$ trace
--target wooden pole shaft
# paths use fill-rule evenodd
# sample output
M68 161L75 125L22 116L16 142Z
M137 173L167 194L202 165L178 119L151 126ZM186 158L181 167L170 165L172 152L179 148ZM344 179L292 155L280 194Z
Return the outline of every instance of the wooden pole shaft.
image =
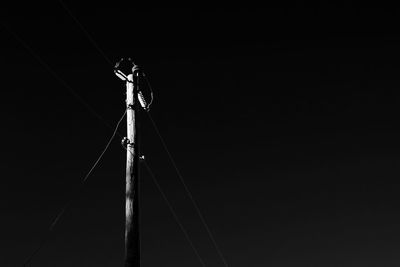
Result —
M127 137L128 141L127 150L126 175L126 214L125 237L125 267L140 267L140 250L139 227L139 182L138 163L139 157L138 152L138 140L136 123L138 106L137 96L138 88L138 73L128 74L128 80L126 86L127 91L126 94L127 116Z

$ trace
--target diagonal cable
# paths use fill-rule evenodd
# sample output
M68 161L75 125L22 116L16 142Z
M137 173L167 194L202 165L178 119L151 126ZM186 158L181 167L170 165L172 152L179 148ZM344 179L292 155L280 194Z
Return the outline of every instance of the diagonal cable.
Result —
M66 88L71 95L83 105L86 109L106 126L111 129L113 128L109 123L105 121L99 113L98 113L70 86L47 64L29 45L14 32L7 27L5 27L2 23L2 25L16 40L20 42L25 49L40 63L44 68L47 71Z
M79 186L71 195L69 199L59 211L52 221L46 233L42 238L41 242L39 243L37 248L33 251L29 257L27 257L22 266L28 266L28 265L45 244L49 238L54 228L59 220L68 208L79 194L83 188L87 180L95 168L98 164L105 153L108 149L110 145L116 134L120 124L126 114L127 110L126 109L122 116L117 123L113 132L105 147L95 162L82 180Z
M149 112L147 112L149 118L166 152L172 164L176 171L179 178L197 213L207 231L208 234L214 246L225 266L228 267L227 261L226 260L218 246L216 241L212 234L210 229L203 216L194 198L186 184L177 166L175 161L172 156L159 130L157 126Z
M153 172L146 162L147 161L143 161L144 164L153 181L157 187L167 205L175 220L176 221L188 242L195 253L202 266L204 267L206 266L198 251L195 247L188 234L182 223L180 222L179 218L165 194L157 180Z
M205 267L205 264L194 244L190 238L185 228L179 219L179 218L172 205L166 196L161 186L155 176L154 173L147 163L146 161L143 161L144 164L153 181L158 189L163 198L171 212L176 222L185 236L186 239L190 245L203 267ZM123 147L123 148L131 153L133 153L124 146Z
M80 28L84 33L92 44L98 51L103 57L110 65L113 65L111 61L97 43L88 32L85 28L74 15L65 3L61 0L59 0L59 1L61 5Z
M223 262L226 267L229 267L226 260L218 246L212 234L210 229L207 224L195 201L186 184L173 158L167 147L165 142L162 137L156 125L149 112L146 112L148 115L164 147L184 187L196 210L212 241L214 246ZM90 35L83 26L62 1L63 0L59 0L61 4L66 10L69 14L79 26L94 46L105 59L108 62L112 65L112 63ZM146 75L145 77L152 94L152 88L148 79Z

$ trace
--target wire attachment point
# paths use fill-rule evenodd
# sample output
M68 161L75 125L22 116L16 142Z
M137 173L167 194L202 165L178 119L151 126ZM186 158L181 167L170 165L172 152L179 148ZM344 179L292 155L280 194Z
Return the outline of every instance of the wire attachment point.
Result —
M130 145L130 140L126 137L122 137L124 138L121 140L121 144L126 150L129 143Z
M153 101L153 91L149 81L146 75L141 70L139 66L137 65L129 58L126 60L122 58L117 62L114 67L114 72L117 77L126 82L132 82L128 80L128 76L123 72L122 73L121 68L123 68L127 71L129 72L130 65L131 67L132 65L131 69L132 73L139 78L144 77L147 83L149 91L150 91L150 102L146 101L142 91L139 91L137 97L138 101L139 101L141 106L146 112L150 112L150 107ZM122 65L124 65L125 66L121 66L123 62L128 62ZM128 109L130 108L132 107L128 107Z

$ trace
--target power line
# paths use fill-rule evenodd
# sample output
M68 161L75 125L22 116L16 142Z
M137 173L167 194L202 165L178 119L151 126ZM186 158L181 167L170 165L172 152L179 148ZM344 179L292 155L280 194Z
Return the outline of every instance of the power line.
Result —
M176 221L188 242L195 253L198 259L202 265L204 267L206 266L203 259L201 257L199 253L195 247L188 234L182 223L180 221L176 213L171 204L167 198L156 178L153 172L146 162L147 161L143 161L144 164L153 181L154 182L163 198L171 212L175 220Z
M226 260L218 246L209 227L204 218L198 206L184 180L177 166L175 161L172 156L157 126L149 112L147 112L149 118L156 132L159 137L162 144L172 164L175 169L178 176L180 180L196 211L203 224L206 229L209 236L214 246L225 266L228 267L227 261Z
M120 124L126 114L127 110L125 108L125 111L120 119L116 125L111 137L110 138L105 147L95 162L82 180L79 186L71 195L69 199L59 211L52 221L50 225L38 246L26 260L24 261L23 266L27 266L31 262L35 255L39 252L46 242L50 236L55 226L59 220L81 191L83 188L85 183L109 147L116 134Z
M105 121L102 116L97 113L83 98L73 89L43 60L29 45L14 32L7 27L2 24L3 27L18 41L22 44L22 45L47 71L66 88L71 95L83 105L86 109L106 126L111 129L113 129L113 128L109 123Z
M33 57L68 90L68 91L96 117L104 123L107 127L111 128L111 126L88 104L53 70L28 44L15 33L2 25L17 40L22 44L24 48L30 52ZM45 244L55 226L66 210L75 198L71 198L56 215L48 229L46 235L42 239L38 246L28 258L24 262L23 266L27 266L31 262L34 257L41 249ZM195 248L192 241L190 240L186 231L183 227L178 218L171 205L168 201L165 195L161 190L161 188L155 179L154 174L152 177L164 198L167 204L185 235L203 266L205 266L204 262L199 255L198 251ZM108 143L103 151L95 163L84 178L80 187L75 194L79 193L83 186L85 182L100 160L110 144L116 134L121 136L117 131L119 125L122 119L122 117L116 127ZM107 61L111 64L110 60L108 59L96 43L90 36L84 28L79 22L72 14L62 1L60 1L63 6L67 11L74 19L80 26L92 43L99 51ZM151 95L154 95L150 84L146 75L145 77L151 91ZM126 110L124 114L125 117ZM152 171L149 169L150 173Z
M178 225L185 236L186 239L190 245L203 267L205 267L205 264L194 244L190 238L185 228L181 222L170 202L166 196L161 186L155 176L154 173L145 160L143 160L143 162L148 172L159 191L167 205L175 220ZM127 151L132 152L130 151L123 145L123 148Z
M98 51L103 57L110 65L113 65L111 61L106 55L96 42L87 31L79 21L70 10L66 4L61 0L59 0L59 1L61 5L80 28L84 33L92 44Z
M156 125L149 112L146 112L148 115L163 145L163 146L167 153L169 158L177 173L179 178L183 185L196 210L212 241L214 246L223 262L226 267L229 267L226 260L218 246L211 232L209 227L204 218L198 206L184 181L183 177L180 172L169 150ZM86 30L83 26L67 7L61 0L58 0L61 4L86 35L91 42L94 46L105 59L109 64L113 64L111 62L105 54ZM151 102L153 101L153 90L149 81L149 80L145 74L145 78L151 92L152 99Z

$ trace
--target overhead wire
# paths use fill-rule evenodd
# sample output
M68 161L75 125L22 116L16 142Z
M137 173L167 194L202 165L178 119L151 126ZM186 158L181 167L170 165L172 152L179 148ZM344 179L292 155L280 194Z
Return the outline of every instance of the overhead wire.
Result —
M223 262L224 266L228 267L228 266L227 262L214 237L203 215L200 210L198 205L188 187L180 171L165 142L155 122L149 112L147 112L149 118L167 154L185 190L195 209L199 217L209 236L219 256Z
M15 33L3 25L3 26L15 39L21 43L26 50L51 74L87 109L91 113L101 121L108 127L111 128L110 124L109 124L87 103L52 69L30 46L22 39ZM40 251L47 241L51 232L69 205L69 201L60 211L55 217L47 231L47 235L43 237L37 248L33 252L24 262L23 266L27 266L32 260L39 251ZM173 210L171 205L166 198L164 193L162 193L164 199L174 215L174 217L188 240L197 257L200 257L198 252L195 248L187 233L187 232ZM108 148L109 145L116 134L122 137L116 130L112 133L112 137L107 145L105 150L101 154L98 159L84 178L82 183L84 183L87 179L102 157L104 153ZM73 19L79 24L82 29L86 33L93 44L105 58L111 65L111 63L102 51L97 45L77 19ZM153 101L153 92L150 86L151 96L151 100L148 105L149 108ZM199 259L204 267L204 260ZM160 185L156 183L156 184L160 191L161 189ZM156 178L152 176L153 180L156 182ZM69 13L72 17L72 13L68 10ZM64 9L66 7L63 2ZM126 110L124 114L125 116ZM120 124L120 120L118 124Z
M166 151L171 162L178 175L178 176L194 207L211 240L220 257L224 264L224 266L228 267L227 262L215 240L212 233L201 212L194 198L186 184L178 168L176 163L171 154L158 128L149 112L146 112L156 132L160 139L163 146ZM111 66L113 64L103 51L97 44L91 36L79 21L73 14L65 4L62 0L59 1L63 7L78 25L82 30L93 45ZM151 86L150 82L146 75L144 75L146 81L148 85L151 92L151 97L150 106L153 101L153 90Z
M186 239L195 253L202 266L204 267L206 266L204 261L197 250L189 236L185 228L181 222L180 221L178 216L164 192L161 187L152 170L144 160L143 162L148 172L154 183L158 189L173 216L178 225L185 236Z
M205 263L190 237L185 227L184 227L172 205L168 199L152 170L145 160L142 161L154 183L162 196L162 197L173 216L176 222L183 233L186 239L202 266L205 267ZM122 146L125 150L133 155L133 153L129 150L127 148L124 144L121 144Z
M125 111L117 123L114 130L105 147L100 154L97 159L82 180L79 186L71 195L67 201L62 208L58 211L56 215L52 221L41 241L38 245L36 249L27 257L22 266L27 266L41 249L45 244L49 238L54 228L62 216L82 190L87 180L102 158L105 153L108 149L115 136L117 133L119 126L126 114L127 110L125 108Z
M162 197L173 216L176 222L183 233L186 239L202 266L205 267L205 262L196 248L187 231L180 220L175 210L171 204L154 174L154 173L150 167L144 159L142 162L145 166L149 174L160 193ZM133 155L133 153L127 149L124 145L122 145L125 150L129 152Z
M86 109L106 126L112 130L113 128L108 122L104 120L102 116L100 115L73 89L35 52L28 44L13 31L3 23L0 25L15 38L52 76L62 84L75 99L83 105ZM35 250L32 253L25 261L22 266L25 266L31 262L34 257L41 249L47 241L53 229L68 207L71 203L73 199L71 201L67 202L54 218L52 222L47 230L46 235L42 239ZM118 122L116 127L113 132L111 137L108 142L105 148L95 162L84 178L81 183L81 188L101 159L111 143L115 135L121 136L117 131L120 124L122 120L126 113L126 109L124 114ZM81 189L80 187L76 193L78 193Z
M174 159L171 154L169 149L157 126L150 113L151 112L146 112L152 125L160 140L164 149L166 152L185 190L195 209L210 238L217 252L225 267L229 267L227 261L217 243L200 209L192 194L187 185ZM149 80L145 75L148 86L152 92L153 90Z
M79 94L60 77L60 75L55 72L37 53L21 38L13 31L9 28L3 24L2 23L3 28L5 28L23 47L42 65L46 71L48 71L56 80L62 84L64 88L66 88L71 95L79 102L94 116L99 120L107 127L112 130L113 128L107 121L88 104Z
M74 15L65 3L61 0L59 0L60 3L62 7L66 10L69 15L75 22L85 34L89 40L92 44L98 51L109 64L112 65L112 64L111 60L107 57L103 50L101 49L97 43L87 31L79 21Z

